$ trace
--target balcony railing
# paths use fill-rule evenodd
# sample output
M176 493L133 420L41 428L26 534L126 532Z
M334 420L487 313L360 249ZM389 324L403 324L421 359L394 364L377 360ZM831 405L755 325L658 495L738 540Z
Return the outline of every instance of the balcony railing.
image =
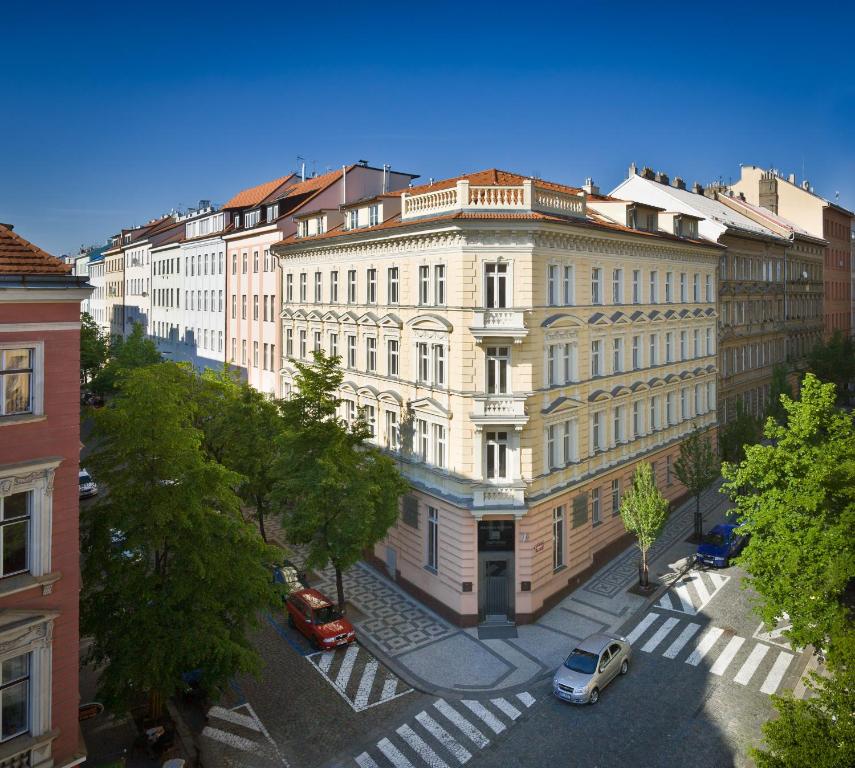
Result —
M513 339L514 343L520 343L529 332L525 325L524 310L504 308L492 308L488 309L476 310L474 320L470 330L478 342L485 338L493 338L497 337Z
M470 415L470 420L477 425L512 425L519 431L529 420L525 410L526 397L522 395L500 394L490 394L474 397L473 410Z
M471 186L469 180L460 180L453 187L425 192L417 195L402 194L402 220L424 216L437 215L454 211L530 212L536 211L568 216L583 217L587 214L584 194L578 195L538 187L534 180L525 180L521 185L485 185Z

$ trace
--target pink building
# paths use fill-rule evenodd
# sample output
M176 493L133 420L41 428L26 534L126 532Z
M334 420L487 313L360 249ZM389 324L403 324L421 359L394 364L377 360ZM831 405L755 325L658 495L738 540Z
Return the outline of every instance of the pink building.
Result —
M305 180L293 174L241 191L223 207L232 217L232 224L223 236L226 243L226 289L227 301L226 324L226 359L244 370L248 382L260 391L278 396L281 392L279 377L283 350L280 318L282 279L278 263L270 253L270 246L297 232L296 218L315 210L321 211L385 192L405 188L416 175L391 171L388 167L374 168L364 164L357 164Z
M78 468L80 446L79 377L80 304L92 291L85 278L70 275L71 268L16 234L8 224L0 224L0 526L3 545L0 551L0 695L3 704L0 719L0 766L73 766L86 759L78 725L79 595Z

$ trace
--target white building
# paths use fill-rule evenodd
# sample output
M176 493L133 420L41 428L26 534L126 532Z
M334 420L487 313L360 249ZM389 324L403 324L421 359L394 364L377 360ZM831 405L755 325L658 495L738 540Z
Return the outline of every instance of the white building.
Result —
M94 288L89 298L82 303L82 311L88 312L103 331L109 333L109 323L105 307L105 264L103 252L100 251L90 256L87 267L90 285Z
M171 231L175 224L175 216L169 215L150 223L150 227L145 236L129 244L124 251L124 312L123 335L130 334L135 323L140 323L145 333L150 334L151 306L151 248L162 243L172 235Z

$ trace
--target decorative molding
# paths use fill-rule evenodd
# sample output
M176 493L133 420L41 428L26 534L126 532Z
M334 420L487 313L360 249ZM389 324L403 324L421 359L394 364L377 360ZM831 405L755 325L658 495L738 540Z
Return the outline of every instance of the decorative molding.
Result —
M18 323L0 323L0 333L22 333L48 331L64 331L68 330L79 331L81 327L81 321L71 321L67 322L40 322Z

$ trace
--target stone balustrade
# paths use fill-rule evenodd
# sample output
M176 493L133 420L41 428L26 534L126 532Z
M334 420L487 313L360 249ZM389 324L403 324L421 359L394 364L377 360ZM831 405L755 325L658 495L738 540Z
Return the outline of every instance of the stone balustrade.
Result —
M508 308L492 308L476 310L474 320L470 330L478 343L485 338L509 338L519 344L528 333L525 323L523 310Z
M522 395L506 394L488 394L473 397L473 409L470 415L471 421L479 428L485 425L513 425L515 429L520 430L528 421L528 416L525 409L526 396Z

